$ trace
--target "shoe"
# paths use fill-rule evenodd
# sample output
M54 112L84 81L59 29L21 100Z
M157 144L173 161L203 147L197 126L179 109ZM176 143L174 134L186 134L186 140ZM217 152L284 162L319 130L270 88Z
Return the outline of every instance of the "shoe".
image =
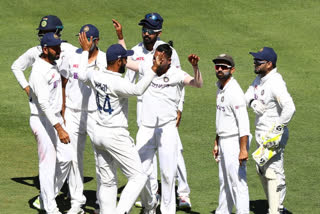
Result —
M139 208L143 208L142 203L141 201L136 201L135 203L135 207Z
M152 209L146 209L145 207L144 214L156 214L157 207L160 205L160 195L158 194L156 194L155 199L156 201Z
M81 207L75 206L77 207L71 207L71 209L66 213L69 214L84 214L85 213L83 209Z
M94 214L100 214L100 210L101 209L97 208L94 210Z
M282 214L286 214L291 212L287 212L288 210L284 207L283 207L279 209L279 213Z
M40 200L40 195L38 196L37 197L34 201L32 205L39 210L44 210L43 204L41 198Z
M188 196L182 196L180 197L179 198L179 208L182 209L189 209L191 208L191 204L190 199Z

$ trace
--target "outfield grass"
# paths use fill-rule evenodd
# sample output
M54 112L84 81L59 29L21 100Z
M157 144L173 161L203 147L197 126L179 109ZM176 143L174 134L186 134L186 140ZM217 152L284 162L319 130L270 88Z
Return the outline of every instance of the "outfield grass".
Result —
M2 0L0 3L2 11L0 15L1 25L0 81L0 135L1 139L0 162L1 175L0 180L0 213L39 213L28 204L39 192L33 180L38 173L36 143L29 127L29 109L27 97L17 83L10 69L14 60L29 48L38 44L35 29L38 25L41 17L48 14L54 14L61 18L65 27L61 37L78 46L75 35L83 24L92 23L100 29L101 40L98 46L105 51L110 44L117 42L111 20L116 17L123 25L128 48L141 41L141 30L137 23L147 12L156 11L164 17L162 40L173 40L184 70L193 73L187 61L187 54L196 53L201 57L200 66L204 80L204 87L200 89L187 88L182 122L179 130L184 147L184 155L191 189L192 211L196 213L211 213L218 206L218 168L211 155L211 151L215 134L215 77L211 60L220 53L228 53L234 57L237 71L234 76L245 91L254 78L252 57L247 52L258 50L264 46L272 46L278 54L278 69L283 76L296 105L296 114L289 126L290 136L285 155L285 165L287 180L287 197L284 205L294 214L320 214L320 176L318 128L320 107L319 96L319 48L320 23L319 18L320 2L308 0L272 0L268 1L256 0L215 0L153 1L149 0L117 1L95 0L91 1L75 0L58 1L14 0ZM250 159L248 165L248 181L251 204L251 213L262 213L261 208L265 198L261 185L255 171L254 160ZM85 152L85 177L95 177L93 155L89 140ZM130 99L129 129L133 137L138 130L135 123L135 99ZM89 181L85 185L86 194L90 197L86 211L92 210L92 197L95 193L95 179ZM127 182L119 172L119 188ZM254 118L250 110L251 130L254 131ZM132 213L139 213L140 209L134 208ZM59 200L59 205L64 205L63 200ZM250 153L255 149L252 145Z

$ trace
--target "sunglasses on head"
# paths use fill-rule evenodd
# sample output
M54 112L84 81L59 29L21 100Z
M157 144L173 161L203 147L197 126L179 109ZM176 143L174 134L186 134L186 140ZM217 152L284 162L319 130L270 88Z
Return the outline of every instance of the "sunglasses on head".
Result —
M222 64L216 64L215 67L216 70L219 70L220 67L223 71L224 70L231 69L232 67L233 66Z
M142 32L144 33L148 33L150 35L157 34L155 33L160 32L160 30L155 30L144 28L142 28Z
M145 19L151 19L155 21L160 21L162 20L158 19L159 18L155 15L151 13L149 15L148 13L145 17Z
M256 65L260 65L265 64L269 61L262 60L254 59L254 64Z

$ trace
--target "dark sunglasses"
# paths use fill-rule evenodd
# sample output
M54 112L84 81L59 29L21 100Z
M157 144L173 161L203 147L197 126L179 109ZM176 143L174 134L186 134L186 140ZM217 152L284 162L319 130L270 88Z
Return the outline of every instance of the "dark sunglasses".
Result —
M157 34L155 33L162 31L160 30L155 30L144 28L142 28L142 31L144 34L147 33L150 35Z
M223 71L224 70L231 69L233 67L228 65L222 64L216 64L215 67L216 70L219 70L220 67Z
M158 21L162 21L159 19L158 18L158 17L152 13L148 14L145 16L145 19L151 19L158 22Z
M256 65L260 65L265 64L269 61L262 60L254 59L254 64Z

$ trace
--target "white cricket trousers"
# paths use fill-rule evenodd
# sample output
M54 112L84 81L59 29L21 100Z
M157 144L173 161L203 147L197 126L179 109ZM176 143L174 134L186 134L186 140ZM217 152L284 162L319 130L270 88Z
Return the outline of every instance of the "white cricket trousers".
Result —
M216 211L216 214L231 214L233 205L235 205L237 214L249 214L249 193L247 184L246 171L246 164L244 161L242 166L240 166L239 159L240 145L240 141L239 136L230 136L228 137L219 137L219 153L220 157L219 166L219 178L220 188L219 201L219 205Z
M124 214L125 212L129 213L135 201L139 195L146 182L147 177L143 172L141 161L132 138L130 137L127 129L114 127L111 128L102 126L96 124L93 142L96 148L99 170L101 178L101 183L99 192L100 204L100 214ZM117 195L117 165L128 179L128 183L122 192L118 205L116 207Z
M176 213L175 181L177 170L177 161L178 141L179 139L175 121L172 121L160 127L148 127L141 125L137 134L137 147L141 159L144 172L146 173L149 178L152 173L153 169L152 163L156 152L158 152L160 168L161 178L161 188L162 192L161 197L161 205L160 209L163 214L172 214ZM148 179L145 187L141 193L141 198L142 202L146 209L150 209L154 207L156 201L155 197L156 196L152 194L150 180Z
M51 213L57 210L57 205L55 199L66 179L69 173L73 168L72 161L74 158L72 155L72 148L70 144L63 144L60 140L55 129L49 121L46 116L30 115L30 126L38 144L39 171L40 189L40 195L43 202L44 208L47 213ZM63 121L62 116L60 122L63 127Z
M74 154L77 158L74 162L76 170L71 170L69 177L69 189L71 197L71 206L80 206L86 203L86 199L83 193L83 162L85 145L88 134L92 142L93 137L94 127L96 123L95 116L96 118L96 111L84 111L72 109L67 107L65 111L66 129L69 135ZM99 169L98 171L97 163L96 152L94 147L92 143L96 165L96 170L97 186L99 186L100 180ZM97 192L97 199L98 197L98 190Z
M177 156L178 154L177 161L177 177L178 184L177 193L179 197L189 197L190 191L190 189L187 180L187 173L184 159L183 154L183 149L181 141L179 136L179 142ZM157 181L158 174L157 161L157 157L155 153L155 155L152 164L153 171L149 178L150 178L151 190L153 195L157 194L158 190L158 179Z
M284 153L285 147L289 138L289 132L287 127L285 127L281 140L279 144L278 153L275 155L262 167L257 166L257 171L259 176L267 198L269 206L269 214L278 214L280 208L283 208L283 203L285 198L286 192L285 174L284 167ZM255 135L258 140L267 133L256 131ZM259 146L258 142L256 146Z

